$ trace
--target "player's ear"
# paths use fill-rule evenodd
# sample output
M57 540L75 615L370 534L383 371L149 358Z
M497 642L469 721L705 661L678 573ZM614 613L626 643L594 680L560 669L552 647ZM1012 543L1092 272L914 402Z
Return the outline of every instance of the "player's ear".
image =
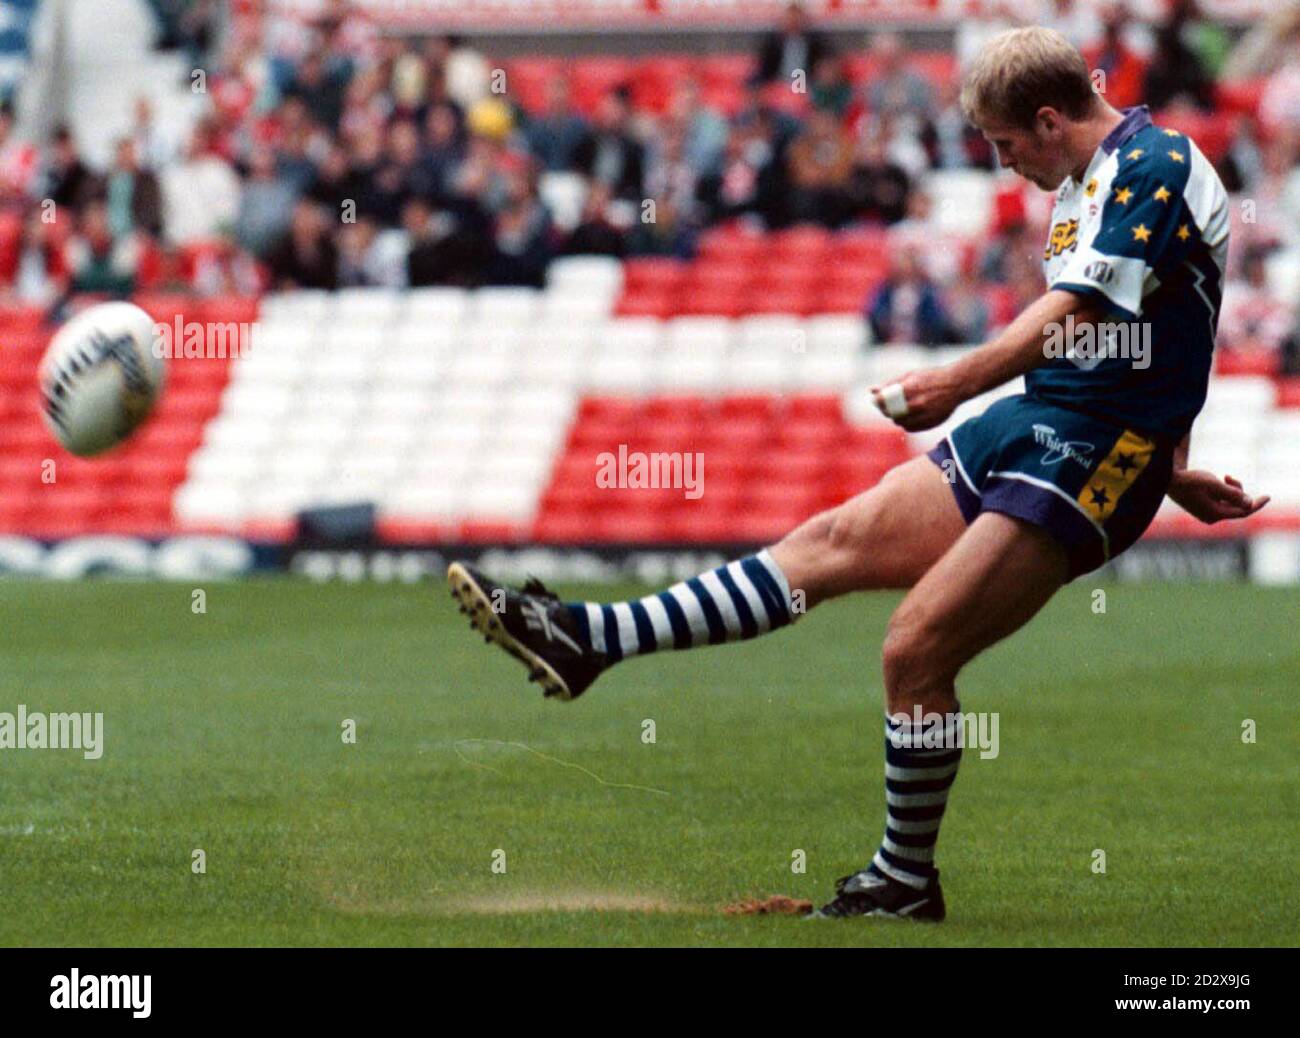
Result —
M1035 114L1035 130L1041 135L1053 139L1059 137L1062 129L1062 119L1060 113L1054 108L1050 106L1041 106Z

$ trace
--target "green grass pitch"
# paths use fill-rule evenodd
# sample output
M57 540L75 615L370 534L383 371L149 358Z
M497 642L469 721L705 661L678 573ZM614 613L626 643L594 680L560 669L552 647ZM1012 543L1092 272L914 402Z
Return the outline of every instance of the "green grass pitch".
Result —
M1093 613L1093 579L1068 586L1027 629L970 665L958 685L965 709L999 712L1000 756L986 761L967 750L938 847L950 918L942 925L725 916L720 907L745 896L780 893L821 902L836 878L868 860L883 826L880 639L896 594L860 595L821 607L788 631L750 643L628 661L573 704L545 702L516 663L473 637L442 586L318 585L284 579L206 585L206 614L193 613L190 584L0 582L0 709L103 711L104 757L86 762L78 751L0 750L0 945L1268 945L1293 943L1300 914L1294 843L1300 808L1300 728L1295 721L1300 673L1300 591L1201 585L1107 585L1106 613ZM625 587L563 589L608 599L642 592ZM206 873L191 871L193 850L206 852ZM356 721L356 744L342 741L344 720ZM1106 852L1106 874L1092 871L1096 849ZM1255 721L1257 742L1242 742L1245 720ZM806 872L791 871L794 851L806 854ZM504 851L505 873L493 873L494 851Z

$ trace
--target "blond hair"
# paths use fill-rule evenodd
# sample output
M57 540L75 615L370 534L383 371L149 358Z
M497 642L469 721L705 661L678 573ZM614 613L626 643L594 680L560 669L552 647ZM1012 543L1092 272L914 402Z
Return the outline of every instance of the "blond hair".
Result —
M1044 106L1053 107L1071 119L1083 118L1091 111L1095 98L1087 64L1076 48L1060 32L1042 27L1026 27L1006 31L989 40L981 49L966 73L960 99L963 112L969 121L978 126L990 120L1025 129L1033 124L1037 111Z

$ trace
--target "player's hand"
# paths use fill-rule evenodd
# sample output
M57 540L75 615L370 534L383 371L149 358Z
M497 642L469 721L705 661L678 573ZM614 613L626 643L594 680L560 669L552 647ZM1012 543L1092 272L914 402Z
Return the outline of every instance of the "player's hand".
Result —
M873 401L879 410L903 429L913 432L931 428L943 422L965 398L947 366L909 372L893 383L871 387Z
M1241 483L1229 474L1222 481L1211 472L1203 470L1181 470L1175 472L1167 492L1168 496L1183 509L1204 523L1211 524L1227 519L1242 519L1254 514L1264 507L1270 500L1269 496L1254 498L1245 493Z

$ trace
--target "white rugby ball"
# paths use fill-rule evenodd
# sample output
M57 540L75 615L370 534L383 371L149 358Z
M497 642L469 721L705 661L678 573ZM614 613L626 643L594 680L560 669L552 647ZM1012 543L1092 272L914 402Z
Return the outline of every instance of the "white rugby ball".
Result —
M154 352L154 321L144 310L127 302L112 302L96 305L75 316L55 334L40 364L39 378L44 418L52 433L70 453L87 457L100 454L125 440L148 417L161 393L165 377L165 361Z

